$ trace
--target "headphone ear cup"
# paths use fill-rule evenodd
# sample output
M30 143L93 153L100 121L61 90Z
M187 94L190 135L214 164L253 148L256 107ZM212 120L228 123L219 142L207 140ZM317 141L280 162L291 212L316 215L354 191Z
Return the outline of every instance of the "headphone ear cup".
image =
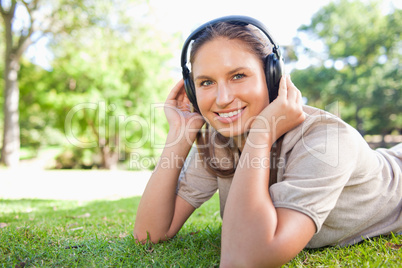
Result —
M184 83L185 91L187 95L188 98L192 104L196 112L199 112L199 108L198 107L196 98L194 82L193 81L190 74L185 78L184 79Z
M276 54L272 53L266 57L265 68L265 72L268 89L269 97L269 101L271 102L276 99L278 95L279 85L281 77L282 77L284 68L283 67L283 61L282 59L278 59Z

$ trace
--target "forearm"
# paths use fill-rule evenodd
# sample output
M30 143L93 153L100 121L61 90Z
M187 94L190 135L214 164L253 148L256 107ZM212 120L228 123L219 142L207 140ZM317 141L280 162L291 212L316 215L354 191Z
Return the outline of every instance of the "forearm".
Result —
M223 224L231 229L236 227L237 223L241 226L245 222L254 223L254 219L261 217L269 217L270 220L276 213L271 200L268 189L270 170L270 146L267 140L269 135L262 135L250 133L246 145L245 145L240 159L241 165L239 165L234 176L225 208L225 215ZM253 232L251 228L247 228L241 232ZM272 230L275 230L276 225L275 221L271 222L273 226ZM258 212L258 217L255 213Z
M175 208L176 190L178 178L186 157L191 148L192 144L184 138L179 140L177 133L170 131L167 138L166 145L162 153L159 161L146 187L138 207L134 231L135 235L141 240L146 239L147 233L154 238L151 240L164 239L171 225Z
M242 259L248 260L250 265L254 259L258 264L258 259L262 253L265 257L268 252L259 252L259 250L266 250L268 245L272 242L275 237L278 222L276 210L273 204L268 190L270 169L270 135L258 133L250 133L246 144L243 150L241 158L242 164L236 171L234 176L225 208L222 229L222 258L231 260L235 259L239 260L241 254L249 254Z

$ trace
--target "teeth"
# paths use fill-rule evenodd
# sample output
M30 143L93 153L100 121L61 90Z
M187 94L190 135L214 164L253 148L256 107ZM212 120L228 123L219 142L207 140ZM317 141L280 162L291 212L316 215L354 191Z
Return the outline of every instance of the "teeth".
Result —
M231 117L235 115L236 115L242 111L242 109L239 109L239 110L227 113L219 113L219 116L222 117L226 118Z

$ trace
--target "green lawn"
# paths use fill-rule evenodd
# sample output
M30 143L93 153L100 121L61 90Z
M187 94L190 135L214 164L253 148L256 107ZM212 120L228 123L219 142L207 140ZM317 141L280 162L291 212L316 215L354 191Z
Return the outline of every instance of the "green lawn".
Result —
M135 243L132 234L136 210L140 197L109 201L94 201L90 202L35 200L0 200L0 267L152 267L214 267L219 265L221 220L219 214L219 198L215 196L194 213L176 237L170 241L154 245L139 245ZM396 267L402 263L402 248L402 236L389 236L369 240L354 246L344 248L332 247L315 250L304 250L286 267L347 267Z

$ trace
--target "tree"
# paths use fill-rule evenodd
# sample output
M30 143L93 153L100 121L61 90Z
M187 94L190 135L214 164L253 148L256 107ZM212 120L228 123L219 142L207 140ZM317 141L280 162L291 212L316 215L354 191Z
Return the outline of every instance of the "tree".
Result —
M18 77L21 57L30 45L38 41L42 37L51 33L56 34L63 32L68 32L78 27L83 27L100 19L92 16L93 12L87 12L95 7L96 3L92 1L78 0L80 1L68 0L14 0L8 1L0 0L0 12L2 16L5 29L5 45L4 68L4 98L3 111L4 109L3 141L1 153L1 162L8 166L13 166L17 164L19 160L20 137L19 116L19 96ZM93 17L85 16L76 16L76 14L83 14L83 10L88 11L84 14L89 14Z
M5 39L6 43L5 56L5 65L4 78L5 82L4 93L4 125L3 144L1 154L1 161L10 167L19 162L19 152L20 142L19 137L20 133L19 126L19 114L18 110L19 96L18 81L19 61L23 53L32 42L30 38L33 32L33 28L31 26L25 33L22 32L17 42L14 42L13 26L13 22L17 5L17 1L12 1L10 7L6 8L4 1L0 1L0 11L2 15L5 27ZM35 9L36 1L34 1L33 5ZM27 6L29 5L24 2Z
M169 49L165 43L168 39L172 45L176 43L171 37L163 38L162 34L132 19L127 21L110 23L102 27L93 27L76 31L70 36L65 38L54 47L55 59L53 63L55 80L60 82L57 89L60 105L65 110L60 113L66 115L66 119L59 122L74 150L85 151L94 156L98 156L100 167L108 169L116 168L119 160L125 160L132 151L138 151L138 155L153 154L151 129L157 131L163 128L164 119L150 123L150 119L154 102L163 101L168 89L166 85L171 84L166 73L170 68L166 64L171 58L171 52L175 49ZM120 14L117 10L112 14ZM124 13L119 16L124 19ZM147 150L152 152L143 153Z
M386 14L381 10L381 1L369 1L369 2L341 0L336 2L332 2L317 12L313 17L310 25L300 27L299 31L321 40L327 51L321 55L313 54L318 64L311 66L305 70L297 70L293 72L292 76L312 103L317 102L322 108L337 100L342 109L342 117L357 128L361 134L377 132L387 133L400 126L402 105L400 98L402 90L400 60L401 62L400 50L402 46L401 32L402 26L401 10L395 9Z
M153 157L157 155L157 150L152 144L162 144L167 126L162 109L156 104L164 101L171 82L170 77L171 67L167 65L171 59L173 51L177 51L180 44L178 38L161 32L142 21L127 10L137 10L136 5L144 4L144 1L122 1L120 6L107 1L100 1L93 12L103 19L85 27L78 27L68 34L61 33L52 38L50 48L54 57L51 70L43 70L24 61L21 67L20 90L21 141L27 146L40 146L50 142L65 146L65 154L59 158L66 161L66 167L75 168L89 168L94 165L104 168L115 168L120 160L129 160L132 151L137 156ZM54 135L55 129L63 134L63 141L58 140L59 135ZM152 123L150 116L154 116Z

